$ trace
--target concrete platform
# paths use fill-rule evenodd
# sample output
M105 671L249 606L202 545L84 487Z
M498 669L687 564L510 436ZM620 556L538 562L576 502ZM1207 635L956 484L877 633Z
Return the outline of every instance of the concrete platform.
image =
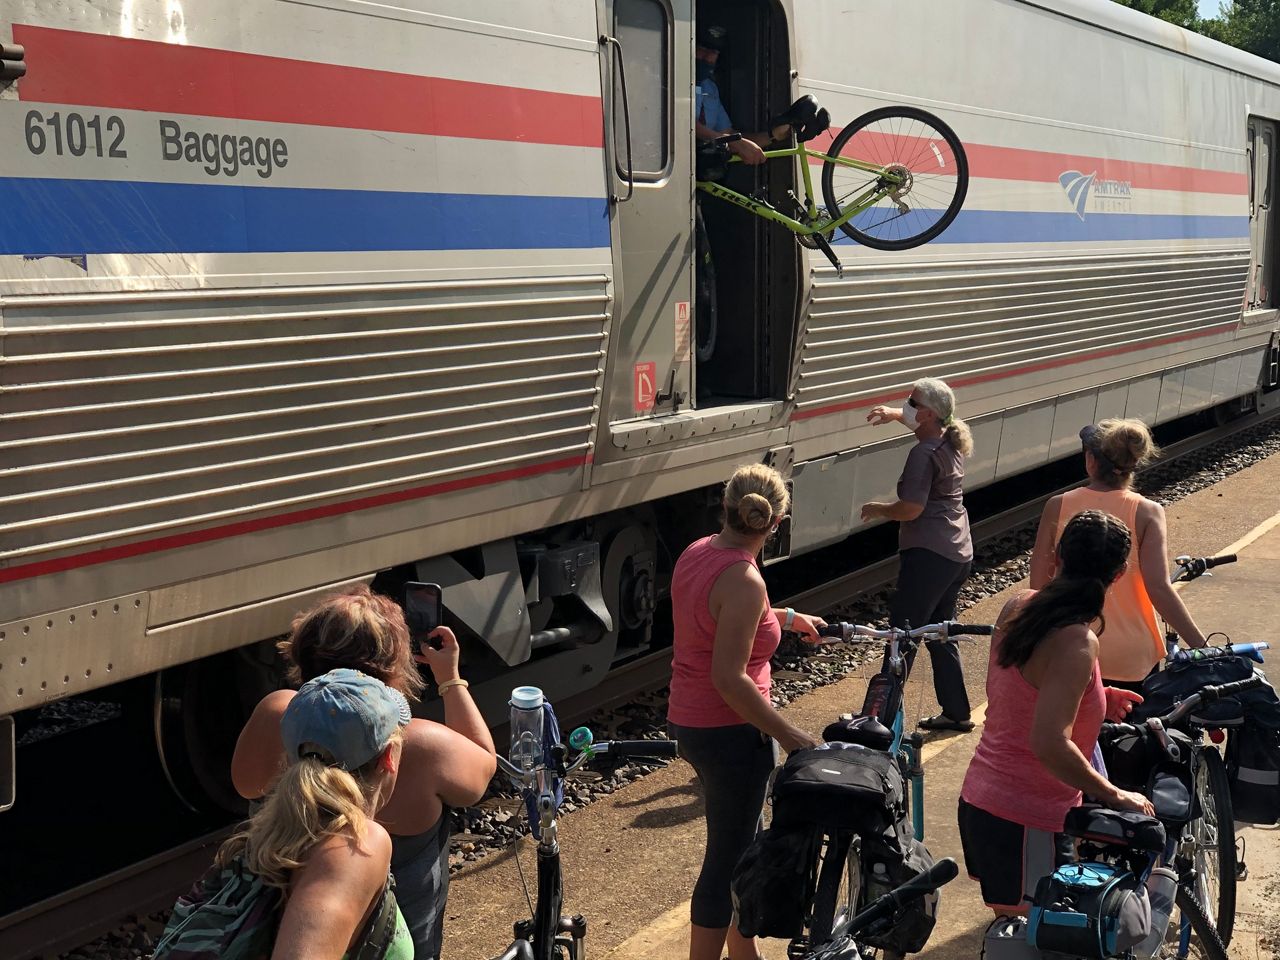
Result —
M1239 563L1219 569L1216 575L1187 585L1184 598L1203 630L1222 630L1236 641L1277 639L1274 657L1280 660L1280 632L1275 629L1280 612L1280 517L1278 513L1240 540L1213 553L1239 553ZM1238 834L1245 839L1251 879L1239 887L1236 935L1229 955L1240 960L1270 959L1280 927L1276 915L1276 894L1280 889L1280 829L1242 826ZM973 736L932 742L926 748L926 842L935 855L950 855L961 861L955 817L959 788L977 739ZM940 921L925 953L932 960L969 960L980 953L982 935L992 916L981 904L977 885L963 875L946 888ZM688 954L688 903L671 909L608 954L609 960L666 960ZM785 943L768 941L762 943L762 953L769 959L785 957ZM985 703L974 712L979 725L985 712Z
M688 765L678 762L562 820L561 837L565 870L566 911L585 913L589 921L588 955L616 960L677 960L687 955L688 898L701 861L704 839L701 790ZM1184 596L1204 629L1226 631L1236 640L1272 639L1280 605L1280 517L1272 517L1280 506L1280 457L1272 457L1168 507L1171 551L1203 555L1237 551L1242 561L1190 586ZM516 850L492 856L462 871L451 884L444 952L447 960L477 960L500 953L510 938L510 921L528 913L515 864L517 854L525 861L525 878L532 880L532 851L524 842ZM1231 956L1243 960L1271 958L1280 924L1280 830L1244 829L1252 877L1240 889L1240 914ZM960 856L954 815L959 787L978 737L976 733L933 735L926 747L926 841L935 856ZM982 906L977 886L962 875L945 890L939 924L923 956L945 960L977 957L990 913ZM860 703L871 667L844 680L805 695L785 709L790 718L809 729L820 730L831 717ZM905 699L909 722L936 711L926 657L919 662ZM986 646L962 648L971 702L982 704L987 654ZM966 610L966 619L989 623L1019 584ZM767 960L782 960L785 943L765 940L761 949ZM1271 662L1280 664L1279 636Z

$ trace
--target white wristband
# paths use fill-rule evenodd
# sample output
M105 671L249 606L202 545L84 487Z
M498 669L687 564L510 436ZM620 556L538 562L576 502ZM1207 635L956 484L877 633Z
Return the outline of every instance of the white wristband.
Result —
M783 625L783 630L790 631L795 618L795 610L789 607L785 609L786 616Z

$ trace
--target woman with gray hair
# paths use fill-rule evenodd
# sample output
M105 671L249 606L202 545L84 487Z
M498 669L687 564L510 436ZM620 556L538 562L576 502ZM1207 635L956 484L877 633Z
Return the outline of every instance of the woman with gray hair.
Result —
M874 426L898 421L914 432L918 442L910 451L898 482L895 502L868 502L861 507L863 522L879 519L899 521L900 575L890 607L890 624L918 626L955 618L958 593L971 572L973 553L968 517L962 498L965 459L972 451L972 436L966 424L954 416L955 398L949 386L939 379L927 378L916 381L909 396L900 409L877 405L866 417ZM968 731L973 729L959 652L953 643L929 641L927 645L932 663L936 695L943 711L920 721L922 729Z

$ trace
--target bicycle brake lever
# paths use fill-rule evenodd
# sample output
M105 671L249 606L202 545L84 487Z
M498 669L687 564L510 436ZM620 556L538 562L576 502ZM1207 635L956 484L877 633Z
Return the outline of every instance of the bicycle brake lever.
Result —
M1162 721L1158 718L1152 718L1148 723L1148 727L1155 735L1167 757L1174 762L1179 762L1181 758L1181 747L1170 739Z

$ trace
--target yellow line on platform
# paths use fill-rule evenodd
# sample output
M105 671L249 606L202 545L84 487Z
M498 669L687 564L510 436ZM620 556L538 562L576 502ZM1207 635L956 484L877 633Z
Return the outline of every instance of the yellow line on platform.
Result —
M1221 554L1234 554L1247 547L1275 528L1280 525L1280 511L1264 521L1240 539L1218 552Z

